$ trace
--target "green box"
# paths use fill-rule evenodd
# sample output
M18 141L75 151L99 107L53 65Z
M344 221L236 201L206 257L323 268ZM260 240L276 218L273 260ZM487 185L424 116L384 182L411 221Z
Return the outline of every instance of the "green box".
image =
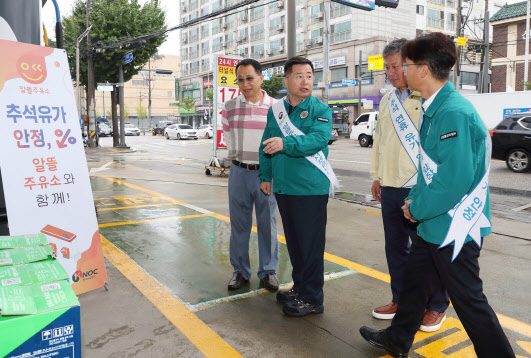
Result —
M28 285L44 283L62 280L68 280L68 275L60 263L52 258L47 260L21 265L4 266L0 268L0 288L9 286Z
M42 245L40 246L32 246L10 249L0 250L0 267L3 266L25 264L45 260L49 258L56 258L56 255L51 247L47 245Z
M8 249L24 247L31 246L46 245L48 244L47 239L45 235L41 233L37 234L33 234L13 236L0 236L0 249Z

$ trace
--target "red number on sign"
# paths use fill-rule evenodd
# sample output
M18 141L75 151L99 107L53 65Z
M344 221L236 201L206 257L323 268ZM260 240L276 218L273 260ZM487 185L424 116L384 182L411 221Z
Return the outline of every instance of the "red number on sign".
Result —
M220 92L221 92L222 96L222 103L226 102L225 101L225 88L222 88Z

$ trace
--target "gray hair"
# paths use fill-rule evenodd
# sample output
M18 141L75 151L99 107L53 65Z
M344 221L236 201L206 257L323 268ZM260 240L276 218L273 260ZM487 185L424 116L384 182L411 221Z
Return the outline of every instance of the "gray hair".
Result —
M396 39L387 44L384 48L383 51L382 55L384 59L388 56L397 53L401 54L400 53L401 49L407 40L408 39L402 38L398 39Z

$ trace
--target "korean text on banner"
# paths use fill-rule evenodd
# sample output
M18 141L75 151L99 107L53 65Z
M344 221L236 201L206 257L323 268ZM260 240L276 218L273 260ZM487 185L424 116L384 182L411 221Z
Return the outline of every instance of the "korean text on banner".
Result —
M0 159L10 234L15 235L42 232L52 247L56 247L58 259L68 274L73 290L78 294L104 286L107 279L100 238L76 106L73 87L65 51L22 43L0 40Z
M240 59L223 57L217 57L216 68L216 75L217 81L215 81L216 88L217 118L217 126L218 130L217 135L217 148L227 148L224 139L224 134L222 130L221 119L221 113L225 102L240 95L241 93L238 87L236 73L236 66L242 60Z

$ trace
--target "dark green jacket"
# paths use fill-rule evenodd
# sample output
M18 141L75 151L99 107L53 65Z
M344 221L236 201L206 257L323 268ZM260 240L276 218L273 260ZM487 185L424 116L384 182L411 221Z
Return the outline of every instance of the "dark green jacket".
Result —
M421 144L425 152L438 166L431 183L427 185L419 169L417 184L411 190L408 198L413 200L409 207L412 217L419 221L418 233L425 241L441 245L450 227L451 219L447 212L459 203L463 196L475 188L486 172L487 162L490 163L490 157L486 159L486 147L485 143L487 131L474 106L457 92L451 82L447 82L441 89L424 115L419 135ZM484 215L490 220L490 198L488 192L486 202L483 208ZM491 228L481 228L481 237L491 234ZM467 236L466 242L471 241L471 237Z
M283 101L292 123L306 135L296 137L292 136L284 137L273 114L272 107L268 110L267 123L262 139L259 152L260 178L262 182L270 182L273 178L273 191L280 194L297 195L323 195L329 193L330 181L322 172L305 158L323 150L324 156L328 157L328 142L331 136L332 128L332 114L330 108L317 98L310 96L295 107L284 100ZM271 137L282 137L284 146L283 150L272 155L265 154L263 142Z

